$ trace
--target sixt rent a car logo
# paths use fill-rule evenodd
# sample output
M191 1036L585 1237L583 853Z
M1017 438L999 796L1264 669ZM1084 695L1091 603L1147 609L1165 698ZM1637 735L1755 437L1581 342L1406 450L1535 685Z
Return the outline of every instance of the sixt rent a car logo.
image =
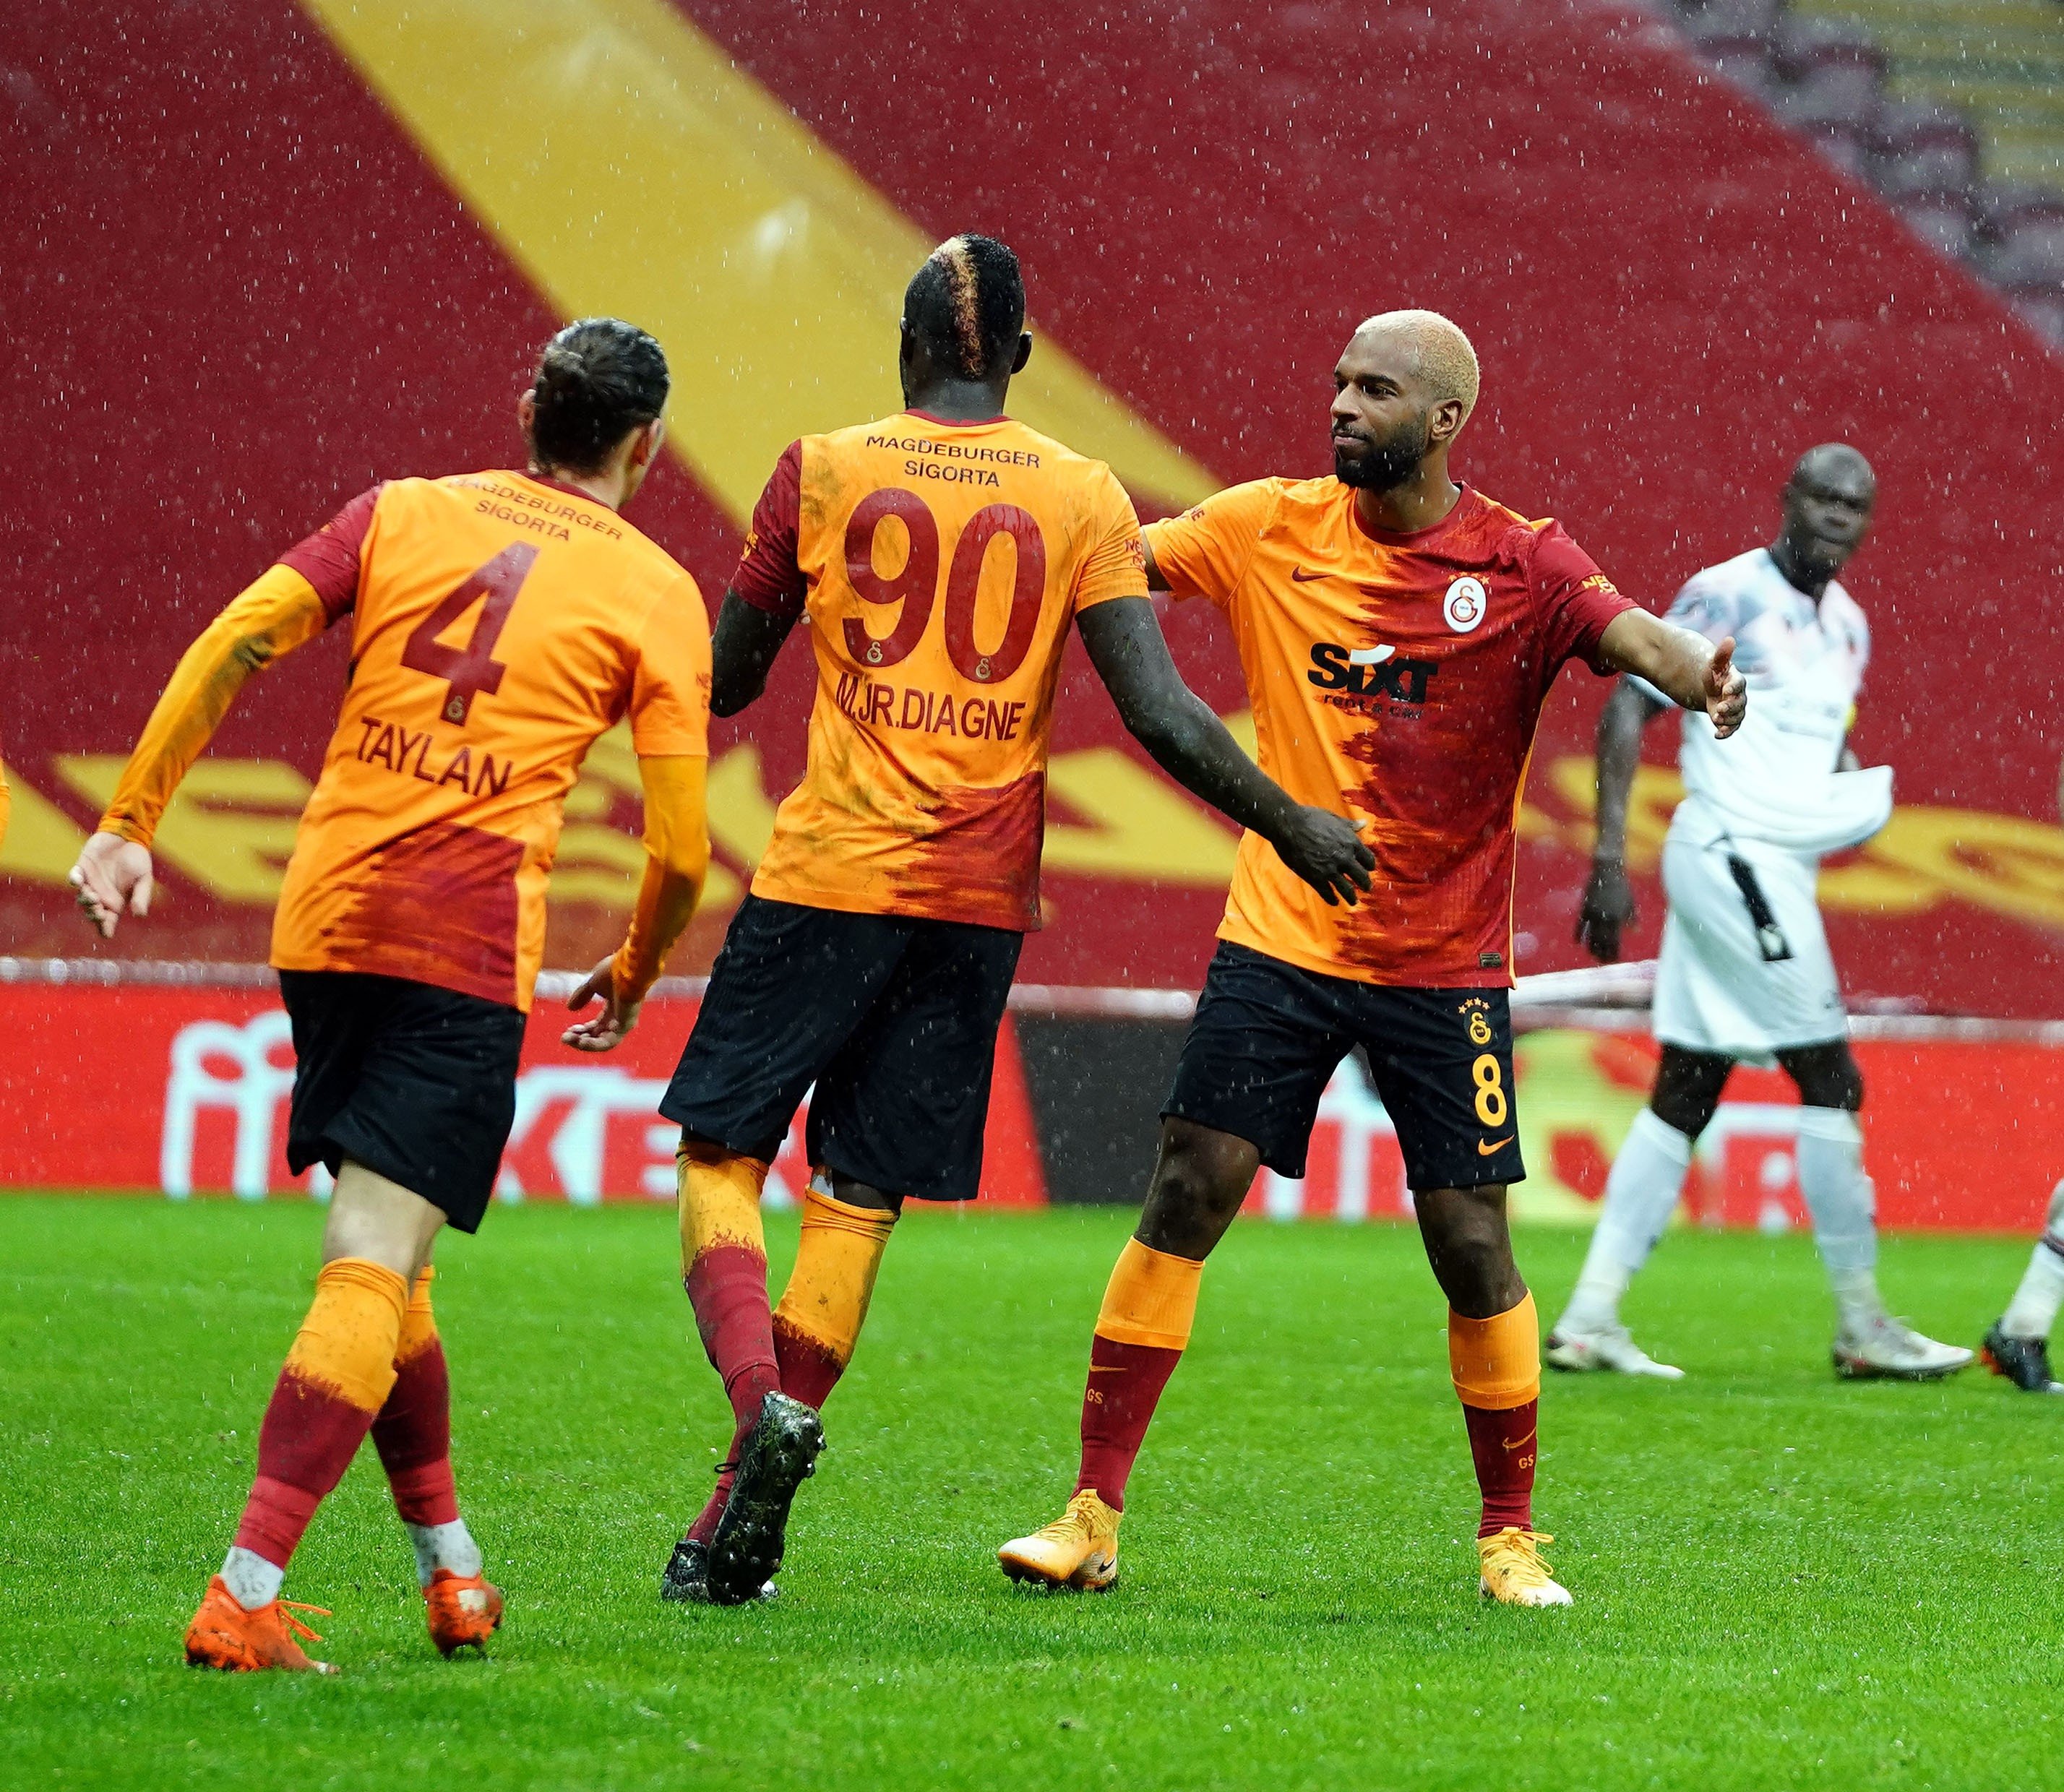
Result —
M1320 690L1340 692L1352 697L1381 697L1417 708L1426 703L1429 684L1439 668L1436 661L1397 658L1393 649L1388 646L1352 650L1339 643L1319 642L1311 648L1312 669L1306 674L1309 682Z

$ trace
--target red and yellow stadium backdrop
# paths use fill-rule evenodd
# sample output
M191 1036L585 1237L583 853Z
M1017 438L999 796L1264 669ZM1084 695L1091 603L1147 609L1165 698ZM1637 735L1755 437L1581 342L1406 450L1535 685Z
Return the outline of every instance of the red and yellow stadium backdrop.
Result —
M1847 984L1861 1005L2036 1019L2064 1009L2064 836L2055 825L2064 656L2064 492L2050 459L2064 368L2001 304L1627 7L1461 0L1436 8L1240 3L776 6L735 0L79 0L14 20L0 90L0 263L9 336L0 376L14 449L0 730L14 815L0 857L0 955L262 960L270 905L344 673L344 642L317 644L254 684L163 825L159 907L103 949L76 922L61 880L176 654L217 606L288 544L377 477L508 464L527 359L564 317L611 310L653 328L675 366L671 455L632 515L720 597L757 486L793 435L890 410L901 284L929 243L961 228L1000 234L1024 257L1039 349L1013 409L1111 463L1150 514L1248 476L1323 469L1332 360L1361 316L1401 304L1440 308L1473 333L1486 378L1461 470L1515 508L1561 517L1625 589L1659 607L1691 571L1768 538L1789 461L1816 440L1852 441L1877 462L1884 493L1877 534L1852 572L1877 645L1855 744L1897 768L1900 811L1883 836L1826 872L1822 888ZM1218 914L1235 841L1135 752L1078 658L1062 702L1052 775L1047 919L1022 971L1043 984L1195 987ZM1521 823L1520 969L1566 968L1590 837L1589 731L1603 687L1572 673L1550 707ZM712 901L672 968L703 968L800 766L809 667L796 643L765 702L715 743ZM554 892L550 963L588 964L618 936L639 866L635 763L606 741L574 794ZM1544 1199L1589 1194L1639 1089L1619 1041L1527 1049L1531 1125L1588 1103L1594 1125L1528 1141ZM1868 1070L1915 1123L2053 1077L1952 1047L1870 1049ZM1873 1122L1889 1217L2022 1222L1924 1194L1947 1170L1892 1144L1883 1093ZM1675 791L1664 723L1637 790L1629 844L1646 897L1636 954L1656 940L1655 852ZM1177 654L1198 688L1237 722L1243 702L1228 642L1202 604L1167 617ZM536 1137L601 1126L603 1182L640 1186L635 1123L589 1091ZM189 1021L245 1029L268 1005L256 996L210 1020L155 993L135 1011L153 1077ZM1 1081L15 1118L83 1100L84 1072L29 1077L18 1049ZM1304 1207L1385 1210L1381 1154L1295 1194ZM1714 1208L1789 1199L1769 1155L1712 1178ZM14 1163L5 1181L151 1182L154 1167ZM2037 1179L2057 1116L2018 1109L2010 1183ZM127 1025L67 1009L107 1065ZM1041 1166L1006 1148L1008 1189L1035 1199ZM191 1149L220 1155L219 1103ZM21 1017L65 997L22 988Z
M0 634L0 746L17 796L0 881L0 952L87 952L58 880L175 655L211 612L281 547L375 477L506 463L526 357L566 315L619 309L660 333L676 368L673 460L633 514L720 596L746 507L794 433L893 408L893 332L902 279L929 242L963 226L1000 233L1024 256L1041 348L1015 408L1115 463L1146 509L1256 473L1321 469L1331 360L1361 315L1401 303L1438 306L1472 331L1487 377L1462 470L1515 507L1560 516L1626 589L1659 605L1690 571L1767 537L1784 471L1804 445L1840 436L1871 453L1885 491L1878 532L1853 573L1878 643L1856 744L1898 770L1898 817L1824 884L1838 952L1853 993L1937 1011L2031 1017L2058 1013L2064 842L2055 825L2064 496L2046 451L2064 405L2064 369L1999 303L1628 10L1602 4L1300 5L779 6L703 0L260 0L236 7L84 0L14 22L0 155L8 347L0 371L14 441L7 626ZM1146 767L1080 666L1061 707L1046 927L1024 972L1043 983L1195 986L1232 856L1229 832ZM260 679L166 822L162 909L118 942L123 955L253 960L343 670L337 640ZM1550 711L1523 818L1520 968L1565 966L1588 836L1587 728L1602 690L1573 673ZM704 963L799 763L808 666L795 645L766 703L720 739L712 790L720 876L677 970ZM590 963L618 928L634 884L635 800L617 755L600 755L576 793L554 897L552 962ZM1228 646L1201 605L1169 619L1183 664L1224 712L1242 707ZM1659 765L1640 786L1631 844L1647 875L1675 786ZM1659 909L1652 880L1636 950L1652 947Z

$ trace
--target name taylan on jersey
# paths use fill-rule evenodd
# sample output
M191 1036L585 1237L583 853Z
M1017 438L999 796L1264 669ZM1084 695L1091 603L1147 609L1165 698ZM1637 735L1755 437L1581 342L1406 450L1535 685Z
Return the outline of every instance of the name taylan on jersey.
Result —
M865 445L906 453L902 471L907 477L998 488L1002 482L995 468L1001 465L1038 469L1041 457L1032 451L915 437L869 435Z
M404 726L385 723L375 717L361 718L363 733L353 755L362 763L383 767L398 775L405 775L433 786L455 785L469 795L502 795L510 779L514 765L483 751L477 759L470 746L461 745L454 754L447 745L436 743L431 730L413 732ZM428 756L434 745L439 752L440 768L434 775L429 769Z

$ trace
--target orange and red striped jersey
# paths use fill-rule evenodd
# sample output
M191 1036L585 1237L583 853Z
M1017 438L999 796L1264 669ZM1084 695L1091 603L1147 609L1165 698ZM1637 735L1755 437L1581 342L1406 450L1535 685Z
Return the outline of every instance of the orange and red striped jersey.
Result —
M1068 631L1077 613L1103 602L1146 594L1139 528L1130 501L1110 469L1003 416L979 422L945 422L911 411L798 442L784 452L760 501L732 590L774 614L808 614L819 670L804 779L783 803L752 888L759 896L842 911L916 916L1026 931L1040 925L1038 877L1045 814L1045 777L1055 687Z
M1264 480L1225 490L1180 517L1147 526L1147 541L1173 595L1208 597L1232 621L1252 705L1260 766L1298 801L1348 812L1377 856L1373 888L1356 907L1329 906L1252 832L1243 837L1219 936L1308 969L1373 983L1427 987L1504 987L1512 978L1511 916L1517 806L1541 707L1561 665L1574 656L1594 664L1605 627L1631 604L1553 520L1528 521L1466 485L1445 519L1411 534L1366 528L1349 488L1330 478Z
M487 472L388 482L361 495L280 562L308 582L331 623L349 614L353 634L350 681L318 782L302 818L276 915L271 961L279 969L360 971L403 977L527 1009L545 944L544 895L561 825L562 801L591 743L627 713L641 757L707 755L710 638L702 597L689 574L613 509L574 489L523 473Z

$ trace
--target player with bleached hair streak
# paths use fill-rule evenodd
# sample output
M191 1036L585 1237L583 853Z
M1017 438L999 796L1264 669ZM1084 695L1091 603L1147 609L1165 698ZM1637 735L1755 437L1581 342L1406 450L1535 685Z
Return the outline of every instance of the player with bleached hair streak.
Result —
M1847 743L1870 650L1864 613L1836 578L1866 536L1877 494L1873 469L1853 447L1825 443L1801 456L1783 490L1783 522L1776 540L1695 574L1679 593L1668 618L1708 638L1731 638L1754 699L1748 724L1723 750L1699 716L1684 718L1680 759L1686 790L1663 848L1663 880L1668 904L1654 1000L1654 1032L1663 1049L1653 1091L1617 1155L1579 1282L1545 1346L1551 1367L1677 1379L1682 1370L1648 1357L1619 1318L1620 1299L1658 1242L1677 1205L1692 1157L1735 1062L1778 1063L1798 1087L1797 1178L1837 1308L1832 1361L1842 1377L1934 1380L1969 1364L1972 1351L1931 1340L1887 1313L1877 1286L1874 1190L1860 1162L1863 1084L1815 892L1821 856L1863 843L1892 815L1891 768L1860 769ZM1608 700L1598 724L1597 844L1576 934L1601 960L1615 960L1635 904L1625 870L1625 815L1643 730L1666 707L1654 685L1629 677Z
M390 481L365 492L259 577L183 656L71 877L81 908L104 936L150 908L152 837L167 802L249 675L334 625L351 630L351 673L320 775L300 821L275 917L272 948L296 1055L286 1158L296 1174L322 1162L333 1175L314 1296L275 1386L259 1432L256 1479L230 1548L185 1634L189 1662L225 1669L330 1669L300 1646L318 1638L280 1593L293 1553L316 1511L370 1434L414 1552L431 1639L442 1653L487 1643L504 1607L459 1510L450 1457L449 1377L431 1304L432 1250L446 1225L470 1234L483 1218L514 1117L518 1057L545 943L544 897L566 795L594 740L627 716L643 783L647 867L624 943L570 998L604 1006L562 1036L575 1049L607 1052L623 1040L705 880L709 629L700 594L689 574L621 517L660 449L669 375L658 343L626 322L592 318L554 336L518 408L530 469Z
M1163 1113L1159 1150L1139 1225L1112 1271L1092 1337L1076 1487L1062 1517L998 1551L1004 1572L1021 1581L1094 1589L1114 1583L1125 1486L1159 1399L1189 1343L1204 1262L1239 1210L1260 1166L1300 1178L1321 1093L1343 1057L1360 1048L1397 1132L1425 1249L1447 1306L1449 1365L1480 1488L1477 1562L1481 1592L1514 1606L1566 1605L1533 1524L1540 1355L1534 1302L1512 1254L1506 1190L1522 1176L1510 1014L1516 807L1542 702L1566 662L1643 675L1725 737L1739 725L1744 696L1729 648L1660 622L1623 597L1558 522L1528 519L1449 475L1449 454L1478 397L1477 356L1459 327L1430 311L1378 315L1357 328L1334 368L1332 477L1243 484L1146 531L1151 583L1220 606L1232 625L1254 712L1261 766L1303 801L1344 802L1377 856L1371 892L1352 910L1319 905L1244 840L1215 952Z
M1175 671L1149 600L1136 513L1111 470L1007 415L1008 388L1033 351L1017 257L995 239L966 233L940 244L908 283L900 329L901 411L791 444L767 483L716 630L714 711L729 716L755 701L789 631L807 618L818 674L804 779L782 803L748 898L736 914L661 1113L679 1124L683 1277L705 1347L732 1404L732 1436L713 1493L675 1547L661 1578L667 1600L725 1604L763 1597L783 1558L789 1506L824 1440L819 1411L850 1361L897 1218L907 1198L964 1201L978 1195L996 1037L1025 933L1040 924L1046 768L1062 654L1075 633L1130 732L1185 787L1251 829L1254 849L1320 907L1357 900L1371 856L1326 802L1297 802L1260 772ZM759 1197L772 1161L805 1091L812 1089L807 1144L812 1170L791 1280L771 1311Z

